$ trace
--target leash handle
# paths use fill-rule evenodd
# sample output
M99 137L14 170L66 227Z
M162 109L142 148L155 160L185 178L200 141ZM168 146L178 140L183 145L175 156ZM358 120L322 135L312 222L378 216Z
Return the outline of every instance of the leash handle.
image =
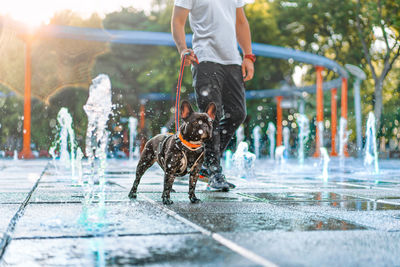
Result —
M183 76L184 69L185 67L185 63L186 57L190 55L190 52L185 52L182 57L181 62L178 80L176 95L175 110L175 132L178 132L179 128L179 123L180 117L179 119L180 111L180 105L179 107L180 101L180 97L181 87ZM197 57L195 54L195 59L197 64L199 64L199 62Z

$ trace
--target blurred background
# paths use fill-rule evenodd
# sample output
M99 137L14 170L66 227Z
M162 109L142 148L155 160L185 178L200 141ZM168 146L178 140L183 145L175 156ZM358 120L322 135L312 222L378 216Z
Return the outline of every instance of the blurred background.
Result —
M22 150L24 95L24 43L27 37L10 30L10 26L27 28L32 46L32 126L31 147L38 155L45 156L57 133L57 114L61 107L67 107L71 115L78 145L84 147L87 119L82 107L86 102L91 79L102 73L109 75L112 85L114 111L108 126L110 132L109 149L111 156L124 157L129 151L128 117L140 118L140 104L145 104L146 121L138 142L159 133L163 126L173 130L173 113L174 99L143 102L142 95L149 93L167 93L174 97L178 76L180 59L176 49L172 47L113 44L90 41L72 40L35 36L35 32L45 25L64 25L104 29L169 32L173 0L131 1L21 1L8 2L0 12L0 150L5 157L12 157L14 152ZM305 51L324 56L337 62L341 65L350 64L356 65L366 73L367 77L361 84L361 96L364 132L367 113L373 111L377 118L380 157L399 157L400 121L400 62L398 58L400 51L400 5L399 1L311 0L282 1L274 0L247 1L245 11L251 27L252 41ZM257 57L254 80L246 83L247 90L258 90L313 85L316 79L314 66L287 60ZM248 116L244 124L246 138L251 144L253 127L258 124L262 130L262 155L268 155L268 141L266 133L268 122L276 122L276 104L273 98L247 100ZM290 146L296 147L298 133L296 119L299 113L299 104L301 100L305 102L305 113L310 120L311 135L307 145L307 152L311 155L314 146L316 107L314 94L304 94L287 100L283 110L283 126L290 128ZM349 141L349 152L354 155L355 133L354 102L352 85L354 81L350 76L348 103L348 126L352 131ZM324 93L324 110L325 140L330 141L330 93ZM182 98L188 98L193 89L190 69L186 68L183 79ZM324 69L323 75L325 82L339 77L337 73ZM190 33L189 24L185 32Z

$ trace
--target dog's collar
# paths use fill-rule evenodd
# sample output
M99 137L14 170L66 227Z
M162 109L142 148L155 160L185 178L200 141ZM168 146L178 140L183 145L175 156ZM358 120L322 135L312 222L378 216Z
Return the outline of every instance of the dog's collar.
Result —
M179 132L178 136L180 141L181 141L183 145L187 147L188 149L192 150L196 150L202 147L202 143L200 142L195 142L197 143L186 141L188 140L183 139L183 138L180 132Z

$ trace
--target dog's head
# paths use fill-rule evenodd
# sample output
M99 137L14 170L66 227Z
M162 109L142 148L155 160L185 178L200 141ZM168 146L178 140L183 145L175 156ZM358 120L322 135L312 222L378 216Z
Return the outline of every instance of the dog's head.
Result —
M180 131L184 139L190 142L202 142L212 137L212 133L213 127L212 125L216 115L216 106L212 101L207 107L205 113L194 112L189 102L187 101L182 101L180 108L180 115L184 122L180 127Z

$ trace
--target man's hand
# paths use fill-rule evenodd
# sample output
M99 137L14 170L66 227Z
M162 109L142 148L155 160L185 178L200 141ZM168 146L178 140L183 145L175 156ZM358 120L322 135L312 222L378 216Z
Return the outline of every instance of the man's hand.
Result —
M197 63L198 61L195 55L193 50L188 48L187 48L183 50L182 51L180 55L182 60L185 54L187 54L185 60L185 66L188 66L194 62L196 62Z
M254 65L253 61L247 58L244 58L242 64L242 72L243 78L245 82L250 80L253 78L254 74Z

